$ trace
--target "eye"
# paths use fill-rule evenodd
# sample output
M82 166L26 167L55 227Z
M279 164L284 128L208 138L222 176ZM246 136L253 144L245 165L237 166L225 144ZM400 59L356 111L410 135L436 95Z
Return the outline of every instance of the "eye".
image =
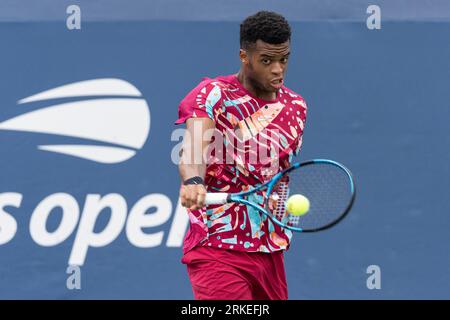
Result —
M262 62L263 64L268 65L269 65L271 61L269 60L271 59L263 59Z
M282 61L280 62L284 63L287 63L288 62L288 58L284 58L280 60Z
M267 105L263 108L268 109L268 106Z

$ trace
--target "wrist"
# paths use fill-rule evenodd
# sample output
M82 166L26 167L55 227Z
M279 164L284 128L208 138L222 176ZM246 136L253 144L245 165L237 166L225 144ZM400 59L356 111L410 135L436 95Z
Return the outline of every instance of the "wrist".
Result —
M196 176L189 178L185 180L184 179L183 185L203 185L205 184L203 178L202 178L200 176Z

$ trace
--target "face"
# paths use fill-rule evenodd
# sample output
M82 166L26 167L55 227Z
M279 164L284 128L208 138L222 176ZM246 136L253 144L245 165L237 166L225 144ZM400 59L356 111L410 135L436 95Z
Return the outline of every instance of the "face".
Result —
M287 68L290 51L290 42L288 41L284 43L275 45L266 43L261 40L257 40L256 45L253 49L245 50L241 49L241 58L244 62L246 75L248 80L255 90L261 93L275 93L282 86Z

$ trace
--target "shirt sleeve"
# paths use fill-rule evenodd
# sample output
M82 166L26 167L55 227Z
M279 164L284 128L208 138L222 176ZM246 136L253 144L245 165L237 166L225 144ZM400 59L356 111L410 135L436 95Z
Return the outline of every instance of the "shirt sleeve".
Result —
M178 119L174 124L180 124L185 123L188 118L209 118L215 121L215 111L221 104L222 95L220 87L212 82L210 78L206 80L204 80L185 96L179 105L178 112Z

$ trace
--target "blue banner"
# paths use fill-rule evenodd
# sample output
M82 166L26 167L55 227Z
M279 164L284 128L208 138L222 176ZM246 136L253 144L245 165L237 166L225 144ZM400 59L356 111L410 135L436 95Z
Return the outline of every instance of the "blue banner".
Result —
M189 222L178 201L179 177L173 158L181 140L181 131L174 126L179 101L205 77L236 73L239 68L239 24L232 22L112 21L82 23L80 30L69 30L65 22L1 22L0 30L0 299L193 299L185 267L181 262L181 244ZM315 158L330 158L346 164L354 173L358 189L356 203L348 218L334 229L315 235L297 235L286 257L290 299L355 299L448 298L447 282L450 259L446 251L450 205L445 200L445 191L450 189L448 166L450 160L448 130L450 92L449 85L450 26L447 22L431 23L385 22L379 30L370 30L363 18L361 22L325 20L293 23L292 51L285 85L304 96L309 108L300 160ZM381 271L381 289L370 288L371 274Z

